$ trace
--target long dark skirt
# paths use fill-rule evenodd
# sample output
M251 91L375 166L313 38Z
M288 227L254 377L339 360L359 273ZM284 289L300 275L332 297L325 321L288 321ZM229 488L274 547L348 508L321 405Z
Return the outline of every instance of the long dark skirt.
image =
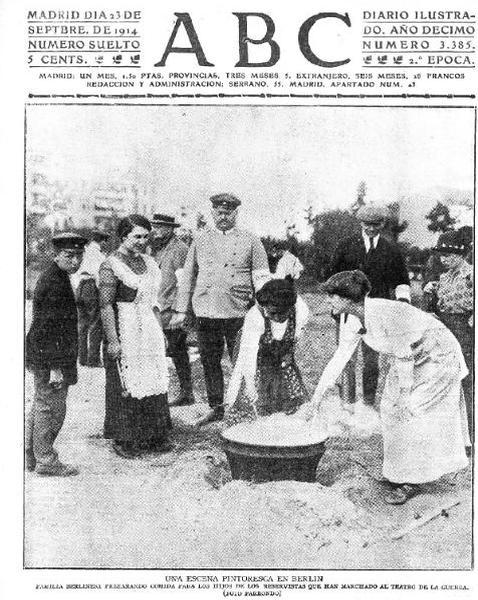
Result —
M166 394L155 395L140 399L129 396L123 398L120 379L115 362L105 356L104 360L106 373L104 437L122 442L146 442L150 441L159 442L165 439L172 425Z
M269 415L278 412L284 412L287 414L291 414L297 410L302 404L308 400L308 394L299 371L294 361L290 361L286 366L278 365L274 366L270 365L259 367L257 377L258 397L257 410L260 415Z

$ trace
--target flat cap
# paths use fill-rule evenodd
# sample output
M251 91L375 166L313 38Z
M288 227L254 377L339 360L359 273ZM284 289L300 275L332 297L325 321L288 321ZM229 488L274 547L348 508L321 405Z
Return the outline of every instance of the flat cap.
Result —
M388 214L385 208L371 204L360 207L356 214L356 218L361 221L366 223L370 223L381 222L387 219Z
M57 249L66 249L83 250L85 246L88 242L87 238L73 232L63 232L53 236L52 241L53 246Z
M210 199L211 203L212 203L213 207L218 207L220 206L226 208L233 209L238 207L242 203L239 199L233 195L228 193L223 193L212 196Z
M449 253L463 255L467 253L468 248L463 239L463 235L458 231L450 231L444 233L439 236L436 247L435 246L434 250L441 253Z

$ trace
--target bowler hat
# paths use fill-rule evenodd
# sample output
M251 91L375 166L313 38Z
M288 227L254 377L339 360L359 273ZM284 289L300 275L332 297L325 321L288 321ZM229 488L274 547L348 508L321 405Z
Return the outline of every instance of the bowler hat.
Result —
M180 227L180 224L176 222L174 217L168 215L157 213L156 213L151 220L152 225L153 224L160 225L167 225L173 227Z
M356 214L356 217L359 221L367 223L376 223L383 222L388 216L384 208L371 204L360 207Z
M451 231L443 233L439 237L437 243L434 250L441 253L449 253L461 255L465 255L467 252L467 247L463 240L463 237L460 232L456 231Z
M109 239L109 234L104 231L97 229L91 231L90 236L93 241L98 241L96 242L105 241Z
M222 207L230 209L234 209L241 205L241 201L233 195L228 193L223 193L211 196L210 200L214 208L215 207Z
M59 250L68 249L79 250L83 250L88 241L86 238L80 235L73 232L63 232L56 235L52 237L52 243L55 248Z

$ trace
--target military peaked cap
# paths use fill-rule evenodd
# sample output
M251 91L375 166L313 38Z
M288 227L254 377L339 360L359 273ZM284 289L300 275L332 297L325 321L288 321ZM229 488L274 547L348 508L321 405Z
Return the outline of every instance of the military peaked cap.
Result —
M55 248L60 250L65 249L83 250L88 241L86 238L80 235L73 232L63 232L56 235L52 237L52 243Z
M241 201L233 195L228 193L222 193L213 196L210 198L211 204L212 202L213 207L219 207L219 206L230 209L234 209L241 205Z

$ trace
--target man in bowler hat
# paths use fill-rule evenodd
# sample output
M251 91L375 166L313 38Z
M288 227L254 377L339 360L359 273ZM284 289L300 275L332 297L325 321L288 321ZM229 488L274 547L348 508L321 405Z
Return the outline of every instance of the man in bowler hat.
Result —
M361 207L357 212L356 217L360 221L362 232L358 235L341 241L338 245L333 258L329 275L344 271L359 270L365 273L372 286L370 297L401 300L410 303L410 285L408 273L403 257L398 246L382 235L382 231L385 225L388 215L386 209L370 204ZM378 354L366 344L362 344L363 364L363 391L365 404L374 405L378 383L379 371ZM347 371L349 394L349 402L355 402L355 366L352 360Z
M159 293L159 301L163 331L166 337L168 346L167 353L172 358L178 377L180 388L180 396L169 404L173 406L180 406L194 404L194 399L191 376L191 370L187 346L187 332L183 327L171 329L171 319L176 309L178 282L182 275L184 265L188 251L188 246L176 237L175 230L179 225L172 216L161 214L155 214L151 221L153 227L151 245L152 253L161 271L161 285Z
M69 277L79 269L87 239L74 233L65 232L54 236L52 241L55 254L52 264L41 274L35 289L33 301L33 317L26 341L26 365L33 372L35 388L33 402L26 421L25 464L26 469L45 476L69 476L78 474L78 469L62 463L53 445L62 427L66 412L66 400L69 386L77 382L78 326L77 309L74 295Z
M199 350L204 371L208 402L211 410L201 424L221 420L224 415L224 381L221 363L225 344L231 358L237 334L241 328L255 290L259 289L270 277L266 253L260 238L247 231L236 227L237 214L241 201L232 194L224 193L210 197L214 226L198 233L189 249L179 290L176 313L170 324L175 328L183 323L190 303L196 316Z

